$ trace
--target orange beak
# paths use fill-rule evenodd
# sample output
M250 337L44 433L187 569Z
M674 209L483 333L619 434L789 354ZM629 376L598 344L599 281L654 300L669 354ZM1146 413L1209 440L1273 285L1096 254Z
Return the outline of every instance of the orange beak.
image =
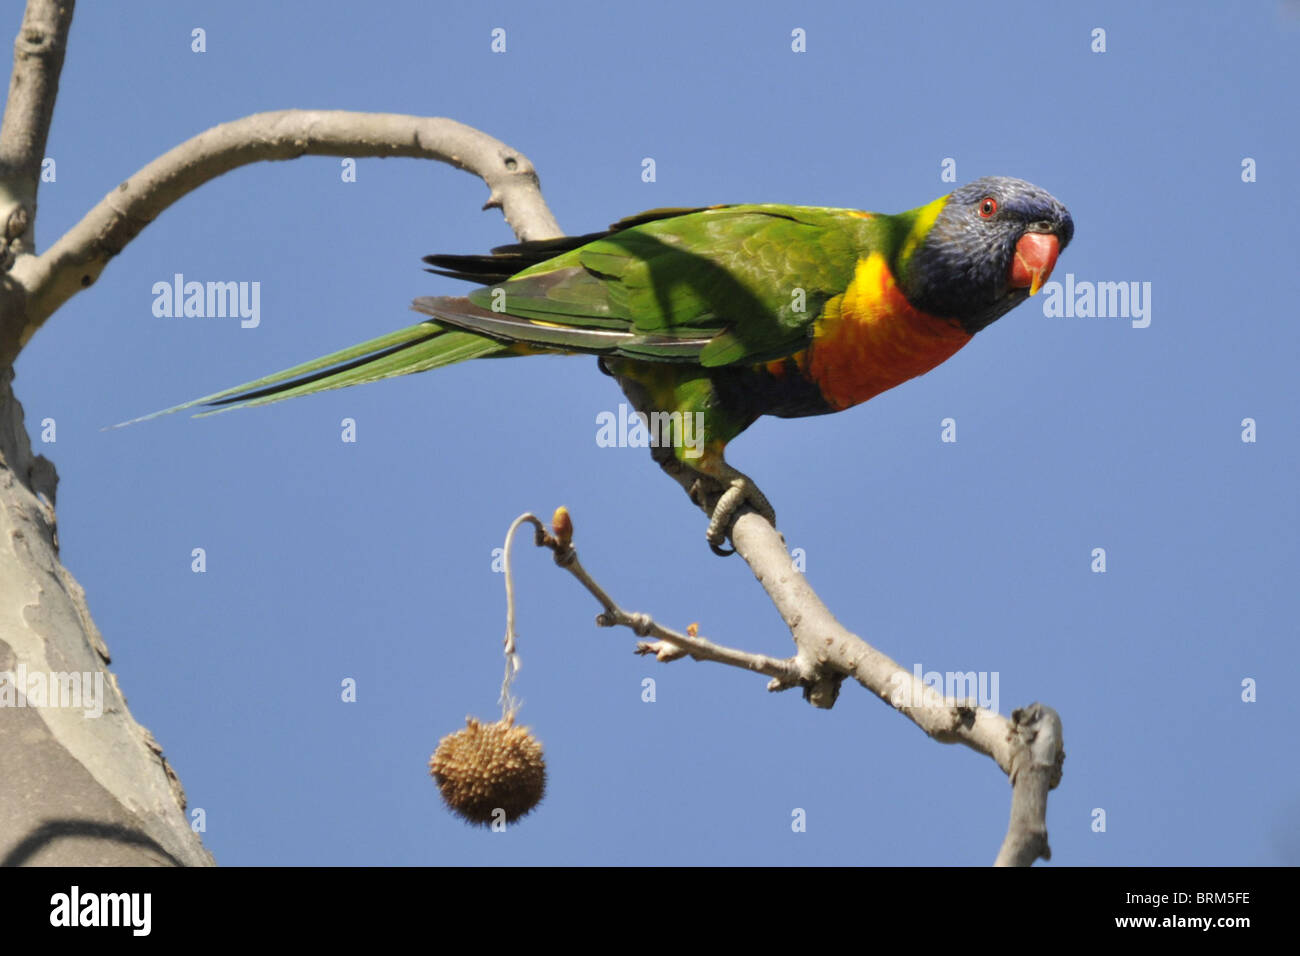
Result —
M1028 287L1030 296L1035 295L1050 276L1058 257L1060 249L1058 237L1053 234L1047 233L1027 232L1018 241L1008 283L1013 288L1023 288Z

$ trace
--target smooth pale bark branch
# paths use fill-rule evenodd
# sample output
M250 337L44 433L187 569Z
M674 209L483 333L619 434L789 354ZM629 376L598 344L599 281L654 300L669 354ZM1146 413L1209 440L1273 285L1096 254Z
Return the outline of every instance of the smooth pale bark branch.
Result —
M1049 791L1057 786L1061 778L1064 756L1062 723L1056 711L1044 705L1036 703L1012 713L1016 746L1010 775L1013 786L1011 817L1008 831L995 866L1029 866L1039 858L1050 860L1051 856L1045 819Z
M1064 755L1062 725L1054 710L1039 704L1014 712L1010 720L975 703L947 700L911 672L843 627L833 616L793 564L780 533L751 510L739 515L732 530L732 544L749 565L779 610L797 644L801 656L810 656L821 670L823 685L847 675L910 719L934 739L946 743L960 743L992 758L1011 780L1013 810L1007 835L996 862L1002 865L1030 865L1039 855L1047 859L1047 792L1059 783ZM815 684L812 701L817 704ZM1054 767L1054 775L1043 768Z
M74 0L29 0L14 47L14 65L3 118L0 122L0 269L6 268L16 254L32 251L38 185L74 8Z
M259 161L292 159L306 155L357 157L406 157L438 160L478 175L490 189L484 208L500 208L519 239L551 238L562 233L542 198L535 168L525 155L488 135L451 119L342 111L288 110L256 114L211 128L160 156L119 185L42 255L18 257L9 273L26 292L21 327L6 331L20 349L51 314L76 292L94 283L109 261L165 209L203 184L235 168Z

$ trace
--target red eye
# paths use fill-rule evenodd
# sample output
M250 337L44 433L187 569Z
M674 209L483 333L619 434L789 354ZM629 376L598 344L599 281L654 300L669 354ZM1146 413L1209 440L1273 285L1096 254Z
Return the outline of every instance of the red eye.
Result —
M979 215L983 218L988 219L996 214L998 207L996 200L991 197L985 197L981 202L979 206Z

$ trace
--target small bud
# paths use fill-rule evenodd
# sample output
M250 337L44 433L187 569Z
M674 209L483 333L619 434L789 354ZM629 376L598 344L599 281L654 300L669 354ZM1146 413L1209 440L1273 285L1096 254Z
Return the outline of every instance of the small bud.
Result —
M565 506L559 506L554 513L552 521L552 529L554 536L562 547L566 548L570 546L573 534L573 525L569 514Z
M687 634L691 637L698 637L699 633L699 625L697 621L692 623L687 626Z

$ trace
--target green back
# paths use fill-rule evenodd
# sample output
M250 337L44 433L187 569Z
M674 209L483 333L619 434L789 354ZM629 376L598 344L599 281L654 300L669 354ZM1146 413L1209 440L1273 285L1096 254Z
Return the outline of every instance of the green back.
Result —
M846 291L859 258L889 243L888 217L869 217L852 210L767 204L718 207L625 228L528 269L493 288L475 290L468 298L481 308L492 308L496 288L505 291L504 310L511 315L578 328L609 329L700 341L697 359L704 367L768 360L803 348L826 301ZM653 343L640 349L647 359L656 357ZM635 345L619 352L636 355Z

